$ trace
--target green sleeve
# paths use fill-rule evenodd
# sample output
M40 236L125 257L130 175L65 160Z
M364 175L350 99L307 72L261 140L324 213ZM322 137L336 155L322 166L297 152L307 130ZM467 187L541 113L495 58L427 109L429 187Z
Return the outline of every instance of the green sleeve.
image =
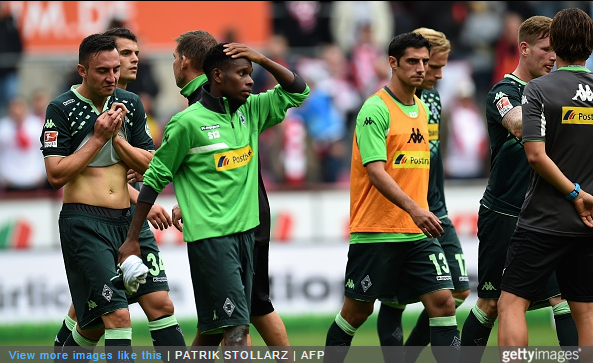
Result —
M387 161L386 138L390 123L388 110L385 104L379 96L372 96L366 101L357 115L356 126L356 139L361 155L361 160L364 165L370 162L377 161Z
M175 114L164 129L162 144L156 151L149 165L149 169L145 173L143 183L150 186L156 191L160 193L167 185L173 181L173 177L183 162L190 149L192 132L188 129L188 124L183 116L185 112Z

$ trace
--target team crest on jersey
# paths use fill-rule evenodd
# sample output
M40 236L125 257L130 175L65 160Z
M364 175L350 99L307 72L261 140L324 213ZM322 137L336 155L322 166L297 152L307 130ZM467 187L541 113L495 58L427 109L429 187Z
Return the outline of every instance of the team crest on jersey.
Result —
M243 126L244 125L245 127L246 123L246 120L242 113L239 111L237 111L239 118Z
M504 96L496 102L496 106L502 118L503 117L513 108L513 107L507 96Z
M57 147L58 135L58 131L45 131L44 134L44 146L45 148L52 147Z

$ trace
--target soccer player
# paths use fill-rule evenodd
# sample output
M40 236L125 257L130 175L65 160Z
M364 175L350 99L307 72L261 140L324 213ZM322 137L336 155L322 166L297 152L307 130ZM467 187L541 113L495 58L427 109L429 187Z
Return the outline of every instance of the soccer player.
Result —
M65 342L64 346L95 346L104 329L106 346L130 350L132 331L126 291L112 279L117 276L118 249L126 235L130 220L130 197L126 177L128 168L145 171L151 159L154 145L149 134L145 132L146 120L144 109L138 96L116 87L120 69L120 60L115 41L112 37L100 34L92 34L84 39L79 46L79 62L77 69L82 78L82 85L76 85L50 102L40 139L48 180L55 189L63 188L63 205L59 218L61 246L70 292L78 320L77 325ZM146 277L148 270L137 256L121 264L130 268L124 279L125 287L131 291Z
M270 301L270 288L268 272L268 265L270 234L270 208L264 184L262 178L259 164L258 175L259 213L260 223L255 229L254 266L254 277L251 301L251 321L258 331L268 346L289 346L285 325ZM181 88L180 93L188 99L189 106L200 100L201 87L207 80L202 67L204 58L208 50L218 44L213 36L202 30L185 32L176 39L177 45L174 51L174 62L173 67L176 85ZM212 335L200 335L199 330L191 346L212 345L216 338ZM179 231L183 232L182 221L182 214L178 204L173 207L173 223Z
M169 183L174 182L177 201L184 214L183 237L187 244L200 333L205 335L222 333L227 346L246 346L250 320L250 306L253 271L254 228L259 224L258 209L258 137L261 131L283 121L289 108L300 106L310 92L308 86L291 71L245 45L237 43L221 43L208 52L202 66L209 82L202 87L200 100L174 116L165 128L163 143L156 152L146 173L128 236L120 250L121 261L139 253L138 236L142 222L159 193ZM256 62L273 75L279 84L272 90L251 96L253 81L250 75L253 71L252 62Z
M420 28L412 31L421 35L431 43L430 56L422 84L417 88L415 93L428 107L431 112L428 119L430 155L428 202L430 211L439 218L444 231L438 240L443 249L446 256L454 287L453 295L456 307L460 306L468 296L470 292L463 251L455 229L449 218L445 201L444 186L444 171L440 148L440 134L441 102L439 93L435 88L436 82L442 78L442 69L446 66L451 48L450 43L444 33L428 28ZM401 321L404 307L383 300L378 315L377 328L381 346L402 346L402 325ZM430 333L429 318L426 308L421 313L409 337L406 341L405 346L413 346L405 350L405 362L415 362L423 347L430 343Z
M139 287L138 291L128 296L128 303L138 302L147 316L149 329L155 347L162 346L185 346L183 335L174 315L174 306L168 294L169 288L164 264L154 236L146 221L141 232L141 246L143 263L150 267L147 282ZM114 28L102 33L115 39L120 59L120 76L116 87L126 89L128 84L136 80L139 58L138 42L136 37L128 28ZM165 229L172 225L171 218L165 208L155 203L148 216L148 219L156 229ZM55 346L62 346L76 322L76 314L72 305L55 340ZM135 181L135 186L128 187L131 199L131 214L137 201L139 183ZM128 179L135 178L136 173L132 170L128 170Z
M500 314L498 336L499 344L507 346L528 346L528 338L525 313L531 302L538 298L539 291L552 273L556 274L562 295L568 302L578 330L579 346L583 348L580 362L592 362L593 328L592 322L593 280L592 216L593 212L592 183L593 168L592 125L593 116L592 103L593 76L584 64L592 52L592 18L578 7L560 10L554 17L550 26L550 46L557 56L557 71L530 81L524 89L522 108L522 129L525 154L533 170L525 199L520 212L517 226L510 243L501 284L502 291L498 306Z
M497 302L501 293L501 277L510 240L515 228L527 188L531 168L526 158L522 136L522 93L527 82L552 72L555 61L555 53L550 46L549 33L551 19L544 16L533 16L522 23L518 32L519 61L515 70L506 76L489 91L486 101L486 112L491 154L491 169L489 179L479 208L478 223L479 254L478 259L478 300L466 319L462 330L463 360L471 362L480 362L483 352L472 348L464 355L464 346L486 347L491 330L498 316ZM578 344L575 328L567 302L561 299L555 277L551 276L549 283L533 300L532 309L551 305L553 310L558 338L562 346Z
M350 240L345 279L344 305L327 332L325 362L343 362L348 351L343 348L350 346L357 329L363 324L371 313L376 299L396 297L399 305L422 301L429 315L430 339L435 355L443 361L444 356L437 354L438 347L451 347L446 351L448 360L457 361L459 333L457 328L450 270L442 248L436 238L443 234L441 222L429 209L427 200L429 180L430 150L429 146L428 109L415 94L416 88L421 86L430 57L431 44L418 33L404 33L393 38L389 45L388 52L392 76L389 84L366 100L358 114L354 134L351 170L350 211Z

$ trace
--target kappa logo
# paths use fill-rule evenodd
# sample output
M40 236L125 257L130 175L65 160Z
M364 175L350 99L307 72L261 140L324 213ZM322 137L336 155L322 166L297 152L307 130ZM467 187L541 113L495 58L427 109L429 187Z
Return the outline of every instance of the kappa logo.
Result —
M496 290L496 289L492 284L491 282L485 282L482 287L481 289L484 290Z
M348 279L345 285L345 287L346 287L350 289L354 289L354 283L352 279Z
M575 95L572 99L573 100L577 100L578 98L582 101L587 101L592 102L593 100L593 95L589 85L585 85L579 84L578 89Z
M47 119L44 125L45 128L54 128L56 126L53 121L52 119Z
M407 143L411 143L411 141L416 144L416 143L420 143L422 142L426 143L426 141L422 133L421 133L419 128L412 128L412 132L409 139Z
M369 117L367 117L364 121L363 125L365 126L366 125L371 125L376 123Z
M213 309L213 321L219 320L218 319L218 317L216 313L216 310Z
M88 309L89 311L97 307L97 305L93 300L89 300L88 302L87 300Z
M498 100L502 98L508 96L503 92L499 92L495 94L494 100Z

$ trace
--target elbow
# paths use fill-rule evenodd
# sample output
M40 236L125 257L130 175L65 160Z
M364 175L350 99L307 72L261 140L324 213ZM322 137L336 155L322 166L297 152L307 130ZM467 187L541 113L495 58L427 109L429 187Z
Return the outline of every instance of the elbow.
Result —
M48 175L48 181L49 183L55 190L59 190L61 188L66 184L66 180L62 178L50 177Z

